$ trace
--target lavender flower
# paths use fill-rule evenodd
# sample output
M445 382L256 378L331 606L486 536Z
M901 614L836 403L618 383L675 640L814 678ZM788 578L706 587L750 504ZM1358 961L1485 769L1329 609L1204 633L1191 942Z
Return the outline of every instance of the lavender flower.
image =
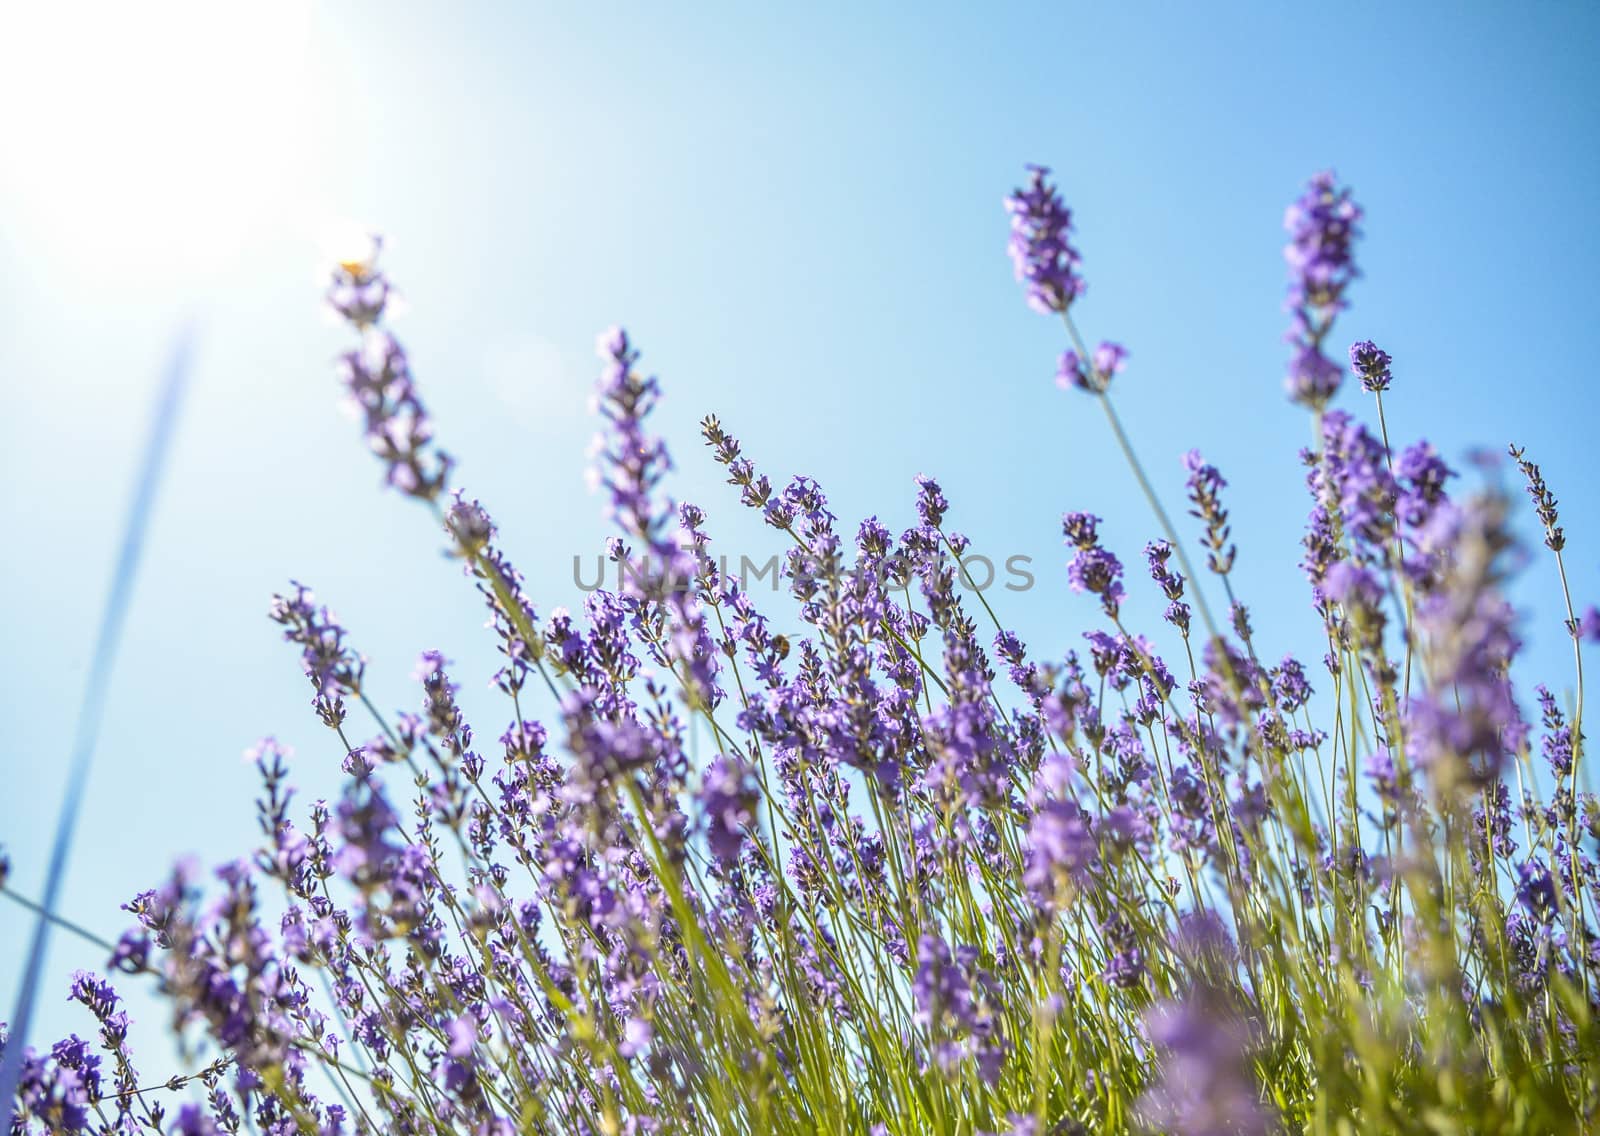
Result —
M1565 779L1570 775L1574 761L1575 741L1572 728L1547 687L1542 684L1535 687L1539 703L1543 725L1546 731L1541 743L1541 751L1552 772L1558 780Z
M359 328L369 327L380 321L391 293L391 286L386 276L377 269L376 263L383 244L382 236L375 234L370 237L371 246L366 257L341 261L332 272L326 299L332 310L342 318Z
M311 589L291 580L294 590L292 595L274 595L269 613L271 619L285 627L284 639L300 647L303 668L313 687L315 708L325 725L338 729L345 717L344 697L361 693L366 660L345 643L346 632L334 614L325 606L317 605Z
M1325 578L1324 591L1328 598L1340 604L1361 636L1363 644L1369 650L1378 650L1382 643L1382 634L1386 621L1382 608L1383 590L1380 583L1369 570L1347 560L1338 562L1330 568Z
M477 500L466 501L461 491L456 490L453 502L445 514L445 526L462 555L470 557L486 550L496 531L493 521Z
M924 935L919 942L916 971L912 983L915 1022L932 1032L931 1053L935 1067L948 1074L969 1057L974 1060L980 1078L993 1085L1006 1047L988 1002L999 992L992 975L977 966L979 951L973 946L960 946L953 952L941 937Z
M188 1103L180 1107L171 1131L174 1136L222 1136L223 1131L209 1113L199 1105Z
M1124 368L1128 352L1120 345L1107 341L1099 344L1087 366L1075 350L1068 349L1062 353L1058 365L1056 384L1063 390L1075 388L1095 393L1102 393L1108 389L1112 378Z
M713 760L704 775L700 797L700 804L706 823L707 840L716 859L726 868L737 862L747 828L755 823L759 794L751 769L736 757L724 755Z
M929 528L938 529L949 506L948 502L935 479L919 474L915 480L918 487L917 510L921 523Z
M1378 394L1390 389L1392 360L1389 354L1380 349L1370 340L1353 343L1349 351L1351 371L1360 378L1364 389L1370 393Z
M1232 1016L1215 995L1200 989L1183 1000L1159 1005L1145 1017L1151 1040L1158 1049L1157 1079L1140 1103L1140 1113L1147 1125L1179 1136L1248 1136L1273 1131L1272 1114L1261 1104L1248 1061L1249 1033L1243 1022Z
M1125 595L1121 582L1122 567L1119 560L1107 550L1097 546L1079 550L1069 565L1068 581L1074 591L1090 593L1099 596L1105 609L1110 616L1115 617Z
M1557 500L1546 483L1539 466L1526 458L1526 449L1512 445L1507 449L1526 479L1527 491L1544 530L1544 541L1547 548L1558 553L1565 548L1565 535L1559 521Z
M629 537L639 540L646 555L644 571L623 572L623 590L634 602L664 606L670 625L655 642L655 654L682 675L693 701L709 707L718 699L716 652L707 628L705 615L689 584L700 572L694 554L677 541L678 510L670 500L658 500L657 490L671 463L663 440L645 434L645 422L659 398L659 383L635 369L639 355L624 329L614 328L601 335L596 348L605 364L598 387L597 407L609 428L609 436L602 439L600 478L608 491L611 517Z
M1346 306L1345 290L1358 273L1352 255L1362 213L1347 187L1340 187L1333 172L1321 172L1309 181L1303 194L1285 212L1284 227L1291 237L1284 254L1290 270L1288 305L1294 317L1289 336L1294 351L1286 384L1292 399L1316 410L1325 407L1337 391L1341 377L1340 369L1321 349L1338 312Z
M1072 218L1056 187L1047 180L1050 170L1046 166L1029 165L1027 185L1014 191L1006 200L1006 208L1011 217L1011 235L1008 249L1019 281L1023 283L1029 305L1041 313L1063 312L1084 292L1084 282L1078 272L1080 256L1070 243Z
M1183 456L1183 465L1188 472L1187 487L1191 507L1190 515L1200 519L1205 525L1205 545L1208 550L1208 565L1214 573L1225 576L1231 572L1237 549L1230 541L1229 515L1221 502L1220 491L1228 484L1214 465L1205 462L1198 450L1190 450Z
M1101 518L1085 512L1069 512L1062 515L1062 530L1067 544L1080 550L1090 550L1098 544L1098 528Z
M1120 561L1110 552L1099 546L1097 528L1100 518L1088 513L1072 512L1063 515L1062 526L1066 544L1077 551L1068 566L1068 583L1074 591L1090 593L1099 596L1108 615L1115 618L1125 595L1121 581L1122 569Z
M1026 861L1022 880L1042 909L1053 910L1069 885L1082 885L1098 860L1098 847L1091 830L1089 818L1075 802L1068 800L1053 800L1043 803L1035 813L1028 829Z
M1325 407L1337 392L1340 384L1341 374L1338 366L1321 352L1320 347L1303 345L1298 348L1291 361L1286 387L1292 399L1315 410Z
M1114 914L1102 922L1100 931L1108 956L1103 972L1104 979L1113 986L1125 990L1135 989L1142 985L1146 970L1145 954L1139 932L1121 915Z
M364 418L364 430L370 448L386 465L386 483L408 495L432 502L444 492L453 464L452 458L433 447L433 424L413 385L407 356L398 341L380 329L367 329L362 346L345 354L340 361L341 378L350 398Z
M1397 519L1412 530L1420 530L1426 527L1435 510L1445 500L1447 480L1455 474L1439 457L1431 444L1422 440L1405 449L1396 463L1395 476L1399 484L1399 495L1394 507Z
M1511 608L1500 593L1506 560L1515 545L1505 526L1505 501L1492 494L1441 511L1422 538L1424 550L1440 558L1444 568L1416 607L1415 625L1423 643L1429 688L1408 706L1409 731L1424 764L1431 768L1440 789L1447 793L1460 784L1479 785L1497 776L1505 759L1519 748L1527 733L1508 679L1508 668L1520 645Z

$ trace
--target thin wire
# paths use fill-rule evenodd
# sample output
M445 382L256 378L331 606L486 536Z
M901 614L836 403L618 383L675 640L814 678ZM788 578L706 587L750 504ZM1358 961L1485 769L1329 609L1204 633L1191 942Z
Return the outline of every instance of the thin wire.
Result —
M187 382L196 329L188 322L178 331L151 417L148 436L128 512L122 540L102 614L86 686L83 692L65 793L58 818L46 878L25 969L11 1019L9 1037L0 1056L0 1133L11 1131L26 1038L37 995L50 932L98 736L111 675L126 618L146 530Z

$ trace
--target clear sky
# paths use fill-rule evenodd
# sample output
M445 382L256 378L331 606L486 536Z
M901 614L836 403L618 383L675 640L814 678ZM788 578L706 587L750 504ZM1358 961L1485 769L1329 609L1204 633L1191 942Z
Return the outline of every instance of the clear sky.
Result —
M1059 326L1026 310L1006 262L1003 200L1028 161L1051 163L1075 212L1090 290L1078 311L1086 334L1129 346L1119 403L1154 475L1175 502L1181 451L1196 445L1229 476L1241 585L1266 652L1317 651L1297 564L1306 415L1283 400L1282 211L1311 172L1334 166L1367 210L1360 279L1336 339L1376 338L1397 360L1388 421L1398 440L1426 434L1457 466L1471 445L1527 444L1562 500L1577 593L1600 599L1600 468L1593 454L1600 154L1600 8L1585 3L1294 6L1221 4L889 5L437 5L282 1L242 14L221 6L11 5L0 24L0 532L0 700L0 826L19 891L38 892L85 669L154 384L177 324L192 314L202 327L193 388L154 521L67 886L66 914L115 934L122 902L188 851L214 862L254 846L253 775L239 754L267 732L294 746L302 802L336 789L340 752L309 710L309 689L265 607L292 576L310 584L345 617L384 705L411 707L414 655L435 646L453 658L480 739L491 745L510 714L485 688L494 659L477 601L421 510L377 488L379 472L338 403L329 361L346 338L319 313L319 271L334 235L354 224L383 228L409 311L397 325L465 485L492 509L541 609L580 602L571 557L599 550L601 502L584 485L595 333L621 321L668 392L658 422L680 460L675 494L704 505L725 550L772 552L700 446L695 422L715 410L775 481L801 471L819 478L843 521L910 522L914 475L937 474L953 506L951 521L992 556L1030 555L1038 586L989 598L1038 653L1059 655L1094 621L1094 605L1066 592L1058 515L1089 508L1132 569L1154 529L1089 400L1052 385ZM1549 561L1535 558L1520 589L1532 677L1571 686ZM87 1026L63 1006L66 974L99 954L58 934L40 1033ZM0 905L0 1000L8 1010L28 920ZM1150 589L1133 586L1135 619L1154 618Z

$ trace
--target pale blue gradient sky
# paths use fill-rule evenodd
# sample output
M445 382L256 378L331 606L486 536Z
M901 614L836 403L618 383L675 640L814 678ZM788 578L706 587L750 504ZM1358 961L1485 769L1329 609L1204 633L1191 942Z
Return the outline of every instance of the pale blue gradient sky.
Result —
M302 801L335 790L339 752L312 716L297 662L263 612L291 575L318 588L369 655L379 702L410 706L415 653L435 646L454 659L481 740L497 737L510 713L484 688L494 663L478 603L421 511L377 489L378 472L338 403L329 361L345 338L318 315L317 272L328 228L352 220L384 228L410 311L398 325L464 484L492 508L541 608L579 603L570 557L597 549L604 525L584 480L595 332L625 322L667 387L659 422L682 466L673 490L705 506L726 549L770 550L700 447L695 422L714 409L774 480L803 471L821 480L842 520L910 521L914 474L936 474L979 550L1034 557L1035 590L990 594L1002 618L1045 655L1073 646L1095 609L1064 589L1059 512L1091 508L1131 568L1154 529L1091 404L1052 386L1059 326L1025 310L1005 259L1002 199L1029 160L1053 164L1075 213L1091 291L1079 310L1086 335L1128 344L1120 405L1154 475L1175 502L1181 451L1197 445L1229 475L1242 590L1267 653L1316 649L1297 564L1305 415L1282 399L1282 210L1309 173L1333 165L1368 210L1360 280L1336 338L1374 337L1397 358L1389 422L1399 441L1425 432L1456 465L1471 444L1526 443L1562 499L1576 590L1600 597L1600 495L1593 456L1597 175L1600 171L1600 10L1589 4L1287 7L1282 5L812 6L758 14L728 6L562 5L466 9L312 3L171 36L150 16L152 66L93 10L0 36L12 73L84 85L73 98L0 89L11 150L0 174L0 527L5 530L0 825L20 890L37 891L78 698L151 391L176 323L193 313L204 325L192 393L150 538L67 890L68 914L114 933L120 903L186 851L213 862L254 846L253 775L239 754L264 732L294 745ZM1516 597L1528 613L1529 674L1571 685L1548 561L1536 559ZM42 1032L86 1026L61 1004L66 974L99 954L58 935ZM0 996L8 1008L27 920L0 905ZM1135 583L1136 619L1157 608Z

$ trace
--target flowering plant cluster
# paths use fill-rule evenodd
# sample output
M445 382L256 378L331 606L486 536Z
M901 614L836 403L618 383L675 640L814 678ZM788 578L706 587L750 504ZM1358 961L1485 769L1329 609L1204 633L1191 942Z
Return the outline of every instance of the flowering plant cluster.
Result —
M1064 322L1060 383L1099 404L1152 510L1144 573L1128 573L1091 512L1065 514L1066 586L1096 598L1101 618L1063 658L1038 658L957 580L969 544L938 482L918 479L915 526L897 535L875 518L844 526L810 477L775 485L714 416L702 434L739 498L793 547L784 575L794 606L777 622L713 556L706 511L665 495L668 450L647 424L660 390L625 331L601 336L599 475L615 521L619 588L592 590L581 613L537 610L487 509L452 484L405 351L383 319L392 288L373 256L336 267L328 298L357 336L338 368L390 487L428 510L488 610L506 713L488 741L464 717L451 660L423 651L412 706L393 715L376 703L355 637L300 584L274 599L271 614L300 658L345 782L337 798L296 806L283 747L258 745L260 847L204 879L182 870L126 905L137 923L115 946L109 969L154 979L202 1067L169 1083L189 1100L170 1109L136 1074L122 1002L106 977L82 972L69 992L99 1024L97 1045L75 1036L27 1055L12 1132L604 1134L727 1133L1019 1136L1089 1132L1564 1132L1600 1125L1600 811L1584 763L1582 642L1600 637L1600 615L1567 611L1577 670L1574 700L1538 686L1536 720L1511 684L1519 643L1504 584L1518 562L1506 494L1467 488L1426 441L1393 446L1381 408L1394 360L1370 341L1349 347L1349 370L1377 401L1378 431L1333 404L1346 369L1330 359L1335 320L1348 309L1360 210L1333 174L1319 174L1289 211L1290 394L1314 415L1303 566L1323 634L1301 657L1268 649L1236 592L1226 478L1197 451L1181 460L1188 517L1173 523L1111 402L1128 352L1110 341L1089 351L1074 321L1085 287L1068 209L1042 167L1008 201L1012 259L1031 306ZM1567 592L1557 500L1525 452L1513 449ZM1132 590L1162 597L1165 622L1138 632L1123 622Z

